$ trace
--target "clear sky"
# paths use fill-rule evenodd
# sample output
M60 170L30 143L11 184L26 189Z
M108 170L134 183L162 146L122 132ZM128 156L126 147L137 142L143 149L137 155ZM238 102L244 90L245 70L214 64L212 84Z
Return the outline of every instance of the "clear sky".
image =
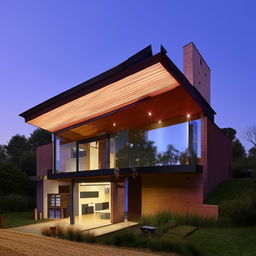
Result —
M33 127L24 123L22 118L18 114L39 103L118 64L130 56L148 45L152 43L155 54L159 49L159 45L163 44L168 51L168 55L182 71L182 47L189 42L193 41L211 68L212 76L212 105L216 112L216 123L221 127L232 127L236 129L239 137L247 149L251 146L244 140L246 127L256 124L255 104L256 84L254 76L256 72L256 1L251 0L220 0L183 1L179 0L140 0L118 1L104 0L100 1L72 0L0 0L0 114L1 118L0 133L0 144L6 143L16 133L28 135L33 131Z

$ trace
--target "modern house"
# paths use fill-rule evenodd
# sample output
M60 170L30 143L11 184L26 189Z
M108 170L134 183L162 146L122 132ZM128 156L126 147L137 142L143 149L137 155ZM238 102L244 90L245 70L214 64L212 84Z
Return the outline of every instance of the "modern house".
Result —
M52 144L42 146L37 149L37 208L44 218L62 218L69 217L72 225L78 217L87 221L96 219L104 224L121 222L125 220L134 220L140 216L167 210L180 213L194 213L206 216L218 216L218 206L203 204L206 198L220 182L231 177L231 143L214 122L215 113L210 104L210 69L192 42L184 47L184 72L180 71L168 57L162 45L160 52L154 55L150 46L137 53L119 65L44 102L20 114L27 123L49 131L53 134Z

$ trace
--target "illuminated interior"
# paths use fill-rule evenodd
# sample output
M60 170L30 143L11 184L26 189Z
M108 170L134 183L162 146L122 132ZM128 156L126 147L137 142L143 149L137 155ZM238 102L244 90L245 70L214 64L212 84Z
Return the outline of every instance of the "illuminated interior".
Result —
M86 171L102 169L136 167L190 164L196 164L200 163L201 153L201 119L194 120L188 119L187 121L172 125L169 121L163 122L159 122L133 129L123 130L114 133L75 142L64 139L60 135L56 137L55 146L56 154L56 172L63 172Z

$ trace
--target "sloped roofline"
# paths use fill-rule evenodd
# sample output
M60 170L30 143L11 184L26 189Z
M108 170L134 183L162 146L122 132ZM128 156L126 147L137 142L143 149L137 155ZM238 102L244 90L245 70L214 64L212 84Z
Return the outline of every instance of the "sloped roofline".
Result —
M24 112L19 115L24 118L26 122L35 118L47 112L82 96L90 93L120 79L132 74L149 66L155 63L160 62L167 70L187 91L201 107L206 115L211 119L214 120L214 116L215 112L204 98L197 89L193 86L191 84L185 76L168 57L165 50L164 52L161 45L161 52L154 55L152 53L152 46L150 45L145 48L129 58L125 61L118 65L86 81L51 98L31 108Z

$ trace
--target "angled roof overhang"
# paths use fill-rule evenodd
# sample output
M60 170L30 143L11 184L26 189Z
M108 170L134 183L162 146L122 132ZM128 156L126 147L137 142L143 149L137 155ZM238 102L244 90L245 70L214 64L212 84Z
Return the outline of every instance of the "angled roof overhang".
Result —
M62 131L68 128L79 124L97 120L115 113L118 111L143 103L152 101L157 98L161 101L160 95L165 95L166 104L168 101L166 95L173 96L174 92L181 91L196 105L201 112L213 119L215 112L197 90L196 88L192 86L183 74L163 52L153 55L150 46L143 50L116 67L96 77L60 94L19 115L24 117L26 122L49 131L54 132Z

